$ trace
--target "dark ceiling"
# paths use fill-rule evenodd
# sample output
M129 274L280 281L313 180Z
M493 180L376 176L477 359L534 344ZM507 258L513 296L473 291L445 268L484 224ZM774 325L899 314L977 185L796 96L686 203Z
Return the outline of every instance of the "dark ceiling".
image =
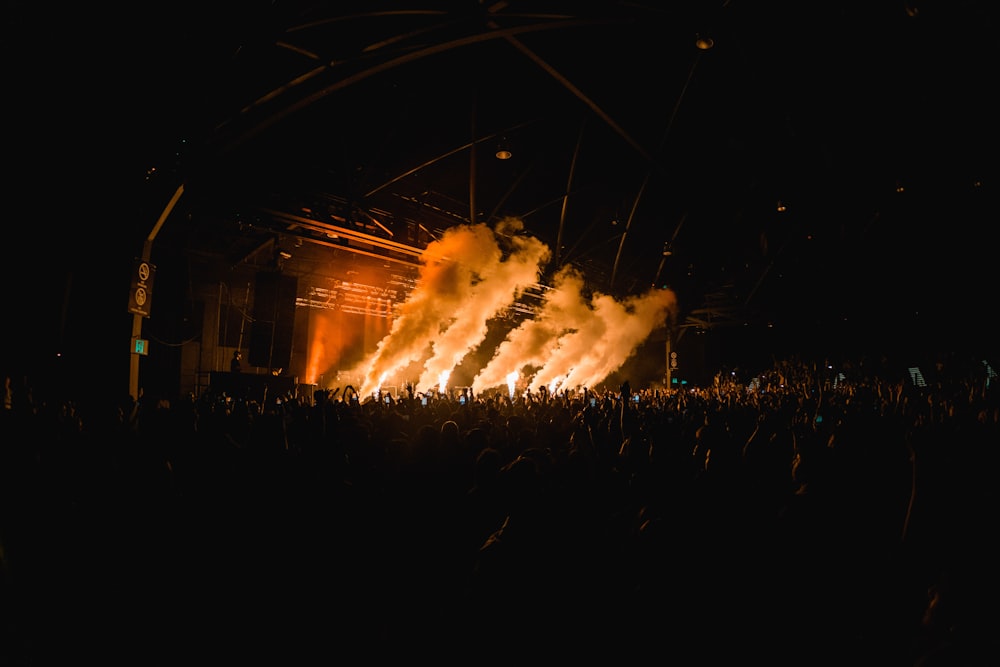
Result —
M589 2L242 2L207 13L198 5L172 4L72 41L94 49L106 71L87 70L71 89L111 93L118 106L93 115L115 131L128 180L142 180L134 254L178 185L185 191L160 232L155 253L182 252L206 262L240 263L264 243L317 234L295 223L303 218L405 243L433 238L452 225L516 217L554 252L546 277L567 262L584 271L591 289L622 296L665 285L679 293L681 326L787 327L790 340L848 322L859 339L875 330L951 329L956 320L979 327L995 254L983 235L986 222L996 219L996 20L990 2L773 3L684 1L667 3ZM72 79L74 58L50 55L50 71ZM493 156L500 139L508 141L514 157L502 162ZM698 37L715 40L710 51L695 48Z

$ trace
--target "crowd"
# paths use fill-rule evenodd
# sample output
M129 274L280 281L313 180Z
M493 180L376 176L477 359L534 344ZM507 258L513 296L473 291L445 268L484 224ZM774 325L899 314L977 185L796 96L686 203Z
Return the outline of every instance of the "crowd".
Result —
M836 369L787 359L748 380L722 373L710 387L636 391L626 383L613 390L477 396L358 396L351 385L301 396L291 392L259 401L213 391L173 398L82 396L74 400L42 398L27 378L8 378L2 430L0 526L2 640L0 664L66 664L86 659L136 665L277 660L284 665L421 657L445 660L649 657L687 664L715 664L732 656L798 665L878 664L917 667L996 664L1000 651L996 474L1000 429L1000 400L991 374L936 374L920 386L910 376L874 373L862 363Z

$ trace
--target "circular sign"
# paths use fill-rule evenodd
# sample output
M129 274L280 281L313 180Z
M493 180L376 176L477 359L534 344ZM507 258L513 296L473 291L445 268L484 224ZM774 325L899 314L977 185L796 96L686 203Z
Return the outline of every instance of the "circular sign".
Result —
M139 277L141 281L145 281L149 278L150 270L149 265L145 262L141 262L138 267L138 271Z
M145 304L147 297L145 289L140 287L135 290L134 298L137 305L141 306Z

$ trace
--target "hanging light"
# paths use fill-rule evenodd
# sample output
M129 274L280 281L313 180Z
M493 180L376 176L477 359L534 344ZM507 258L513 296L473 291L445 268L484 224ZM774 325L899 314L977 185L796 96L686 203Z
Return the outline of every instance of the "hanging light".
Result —
M513 156L506 138L502 137L498 145L495 155L498 160L508 160Z
M714 46L714 40L710 37L703 37L700 35L696 35L695 46L700 50L704 51L711 50Z

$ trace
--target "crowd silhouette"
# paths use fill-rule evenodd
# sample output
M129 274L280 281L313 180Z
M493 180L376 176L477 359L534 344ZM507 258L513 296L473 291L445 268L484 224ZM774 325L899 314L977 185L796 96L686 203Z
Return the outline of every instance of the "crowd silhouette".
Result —
M14 665L66 664L84 659L138 665L277 659L282 665L324 663L349 655L369 660L423 657L451 660L653 656L683 664L715 664L734 655L776 664L985 665L998 661L997 487L1000 405L992 373L934 373L921 387L906 376L857 363L836 369L792 359L780 361L749 379L722 372L708 388L634 389L626 382L614 390L455 397L443 394L360 397L351 385L302 396L292 392L259 401L212 391L177 397L43 397L28 377L8 377L2 434L2 637L0 663Z

